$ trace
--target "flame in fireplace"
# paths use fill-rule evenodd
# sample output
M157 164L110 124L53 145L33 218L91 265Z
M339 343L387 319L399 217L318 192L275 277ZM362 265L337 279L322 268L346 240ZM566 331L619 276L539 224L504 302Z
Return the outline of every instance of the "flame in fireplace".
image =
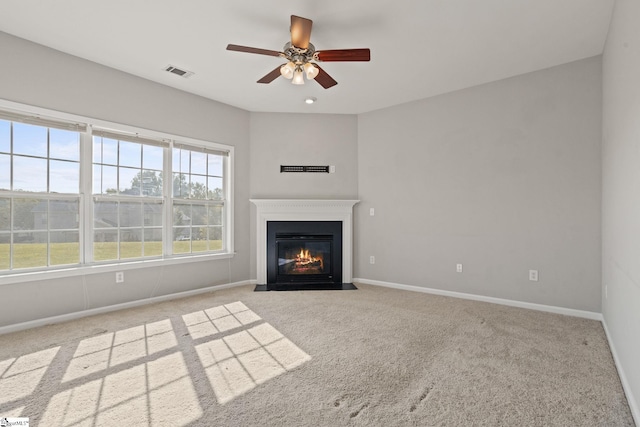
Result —
M319 257L313 256L308 249L301 249L299 254L296 255L296 266L300 267L304 267L312 265L318 266L321 270L324 268L323 263L323 258Z

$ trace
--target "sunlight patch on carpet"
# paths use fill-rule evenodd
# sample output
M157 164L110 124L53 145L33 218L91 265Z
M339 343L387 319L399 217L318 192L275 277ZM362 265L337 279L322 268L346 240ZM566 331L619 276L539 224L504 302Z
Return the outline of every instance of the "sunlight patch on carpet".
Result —
M80 341L73 358L70 362L62 381L66 382L110 368L137 360L153 354L161 352L177 346L176 337L169 319L146 324L110 333L103 334Z
M198 338L223 332L225 331L216 325L216 320L228 318L224 323L230 325L235 321L240 330L232 334L197 345L196 350L219 403L224 404L265 382L299 366L312 358L268 323L262 323L252 327L245 326L262 319L240 302L236 302L183 316L192 336L195 331ZM207 335L197 335L205 331Z
M61 347L55 347L40 351L20 356L16 358L7 359L0 362L0 404L11 402L28 396L33 393L47 371L51 363ZM8 416L3 413L2 416Z
M201 408L182 354L178 352L108 375L103 378L85 383L53 395L39 425L71 426L80 425L119 425L123 423L135 421L135 425L164 425L171 420L171 425L186 425L200 418L203 412Z
M268 381L286 373L310 360L310 356L241 302L237 301L183 315L181 320L165 319L118 330L99 329L98 335L80 338L64 347L57 346L0 361L0 407L4 407L2 416L28 416L29 407L24 402L43 394L46 398L38 424L66 427L105 425L189 425L204 417L204 406L209 406L212 396L203 404L201 378L207 378L219 404L226 403Z
M235 302L233 303L215 307L183 315L183 320L188 329L190 334L193 339L197 339L214 335L234 329L242 327L261 320L259 316L249 309L241 302Z

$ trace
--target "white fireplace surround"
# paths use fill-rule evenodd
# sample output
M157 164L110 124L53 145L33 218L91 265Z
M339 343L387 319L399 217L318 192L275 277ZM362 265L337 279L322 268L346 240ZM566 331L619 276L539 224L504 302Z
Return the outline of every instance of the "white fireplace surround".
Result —
M257 222L256 226L257 284L266 284L267 276L266 250L267 246L267 221L342 221L342 251L343 255L342 266L342 283L352 283L353 230L353 207L360 200L314 200L292 199L249 199L257 207L256 216Z

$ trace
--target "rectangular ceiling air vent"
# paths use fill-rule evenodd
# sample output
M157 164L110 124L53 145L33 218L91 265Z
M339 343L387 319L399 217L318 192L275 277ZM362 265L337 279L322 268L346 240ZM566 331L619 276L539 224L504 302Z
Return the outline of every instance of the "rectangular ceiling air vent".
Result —
M178 68L171 65L167 65L169 66L165 67L165 71L175 74L184 78L188 78L194 74L194 72L183 70Z

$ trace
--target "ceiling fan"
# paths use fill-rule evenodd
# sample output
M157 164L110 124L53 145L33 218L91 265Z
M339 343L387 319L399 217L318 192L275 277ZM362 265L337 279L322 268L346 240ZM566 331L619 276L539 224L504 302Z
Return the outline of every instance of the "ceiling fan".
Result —
M280 57L285 59L289 62L277 67L256 82L266 84L271 82L281 75L287 79L291 79L293 84L304 84L303 74L309 80L313 79L326 89L338 84L335 80L321 68L316 62L370 61L370 49L345 49L317 51L314 45L310 43L310 38L312 26L312 20L292 15L290 28L291 40L284 45L283 52L251 47L229 44L226 50Z

